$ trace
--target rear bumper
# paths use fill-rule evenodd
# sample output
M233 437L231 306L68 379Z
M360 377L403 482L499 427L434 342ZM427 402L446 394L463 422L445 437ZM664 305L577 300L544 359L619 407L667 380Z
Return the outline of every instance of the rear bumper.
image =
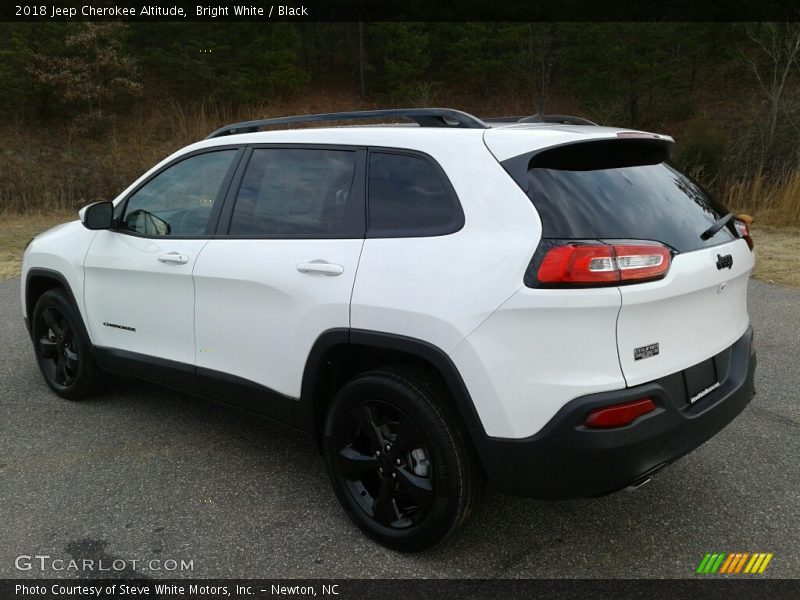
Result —
M541 431L531 437L520 439L493 438L483 435L473 436L480 457L489 478L500 491L510 494L545 499L562 499L602 495L628 487L695 449L722 429L740 413L753 397L756 356L751 350L752 329L748 329L740 339L715 357L720 386L693 404L689 403L684 373L679 372L649 383L621 390L584 396L567 403ZM628 426L610 429L590 429L582 425L588 413L596 407L636 400L649 396L657 406L656 410L639 418Z

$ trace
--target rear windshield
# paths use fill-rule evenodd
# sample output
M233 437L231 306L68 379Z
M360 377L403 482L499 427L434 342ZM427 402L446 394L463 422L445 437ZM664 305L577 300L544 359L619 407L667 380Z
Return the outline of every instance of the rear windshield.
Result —
M545 238L566 239L635 239L659 241L681 252L717 245L735 239L732 222L706 241L700 235L729 211L706 195L697 184L665 162L665 149L652 144L613 140L597 142L586 142L557 148L534 155L528 166L528 193L542 219Z

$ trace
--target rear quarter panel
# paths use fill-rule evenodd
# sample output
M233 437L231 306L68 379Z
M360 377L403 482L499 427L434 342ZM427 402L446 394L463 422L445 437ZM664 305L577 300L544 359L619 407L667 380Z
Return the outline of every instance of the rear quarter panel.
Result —
M351 327L402 335L424 340L446 352L452 351L460 342L523 284L523 274L541 235L541 224L529 200L476 137L455 150L444 136L439 142L429 141L426 145L409 148L430 154L443 168L460 200L465 216L465 226L457 233L433 237L422 237L367 239L363 248L351 302Z

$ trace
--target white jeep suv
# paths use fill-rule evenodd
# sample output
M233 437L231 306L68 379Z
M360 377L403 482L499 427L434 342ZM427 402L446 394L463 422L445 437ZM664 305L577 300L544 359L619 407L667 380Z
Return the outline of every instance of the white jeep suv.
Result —
M126 373L239 407L314 435L323 451L335 492L351 519L372 538L399 551L422 550L442 540L469 516L477 504L484 477L506 493L549 499L595 496L638 485L715 434L743 410L754 394L755 357L745 295L754 259L748 228L667 162L673 139L662 135L604 127L573 117L482 120L450 109L411 109L288 117L230 125L164 159L110 202L95 203L80 211L80 219L35 237L23 256L22 303L39 366L47 384L61 397L75 401L93 394L107 372ZM360 119L393 120L396 124L261 130L294 123Z

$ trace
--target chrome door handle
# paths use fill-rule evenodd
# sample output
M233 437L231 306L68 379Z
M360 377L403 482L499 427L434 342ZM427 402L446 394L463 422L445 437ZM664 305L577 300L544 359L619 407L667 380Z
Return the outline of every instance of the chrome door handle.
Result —
M175 252L171 252L166 254L162 254L158 256L158 260L163 263L184 264L188 263L189 257L186 255Z
M336 276L341 275L344 271L344 267L338 264L330 263L323 261L313 261L305 263L300 263L295 266L297 270L302 273L321 273L328 276Z

